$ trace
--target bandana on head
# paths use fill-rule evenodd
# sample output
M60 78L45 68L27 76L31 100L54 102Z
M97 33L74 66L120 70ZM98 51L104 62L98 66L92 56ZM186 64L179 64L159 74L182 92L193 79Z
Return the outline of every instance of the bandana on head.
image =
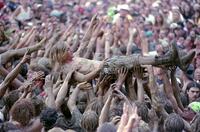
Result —
M189 106L192 110L196 112L200 112L200 102L193 102L189 104Z

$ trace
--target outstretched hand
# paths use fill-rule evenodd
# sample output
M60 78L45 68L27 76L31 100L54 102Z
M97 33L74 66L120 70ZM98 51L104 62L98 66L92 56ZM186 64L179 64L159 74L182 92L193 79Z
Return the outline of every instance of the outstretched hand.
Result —
M136 78L141 79L143 77L143 73L144 71L143 67L139 66L137 66L133 68L133 71Z
M132 131L132 130L137 128L139 124L141 118L138 116L137 112L137 108L134 104L132 108L131 106L126 104L127 103L124 103L123 110L123 114L121 118L119 126L117 132L128 132ZM131 111L129 114L130 109Z
M47 91L45 92L51 91L49 90L53 89L53 75L47 75L45 79L45 83L44 86Z
M85 90L90 90L92 87L90 83L86 82L81 82L83 83L80 83L76 86L80 88L79 89L84 91Z
M30 60L31 56L30 58L30 55L28 55L29 51L29 48L24 55L21 61L21 63L25 63Z
M117 86L121 86L125 80L128 73L128 69L126 67L122 67L122 68L118 70L118 77L117 82Z

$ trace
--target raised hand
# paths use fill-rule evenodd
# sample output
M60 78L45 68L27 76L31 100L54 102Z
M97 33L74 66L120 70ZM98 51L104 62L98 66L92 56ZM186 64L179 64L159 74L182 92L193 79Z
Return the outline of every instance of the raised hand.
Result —
M126 104L127 103L124 103L123 112L123 114L121 118L119 126L117 132L128 132L132 131L132 130L137 128L139 124L140 120L140 118L137 113L137 107L134 105L132 108L131 106ZM131 112L129 115L129 111L131 108Z
M33 77L32 80L33 81L41 80L44 79L45 75L43 71L37 71L39 72L35 72Z
M30 60L31 57L30 56L29 54L28 56L29 48L24 55L21 61L21 63L25 63Z
M108 89L108 87L106 87L106 86L110 80L111 78L111 76L106 76L99 82L97 88L98 86L98 91L100 95L104 95Z
M86 90L90 90L92 87L90 83L86 82L81 82L83 83L80 83L76 86L80 88L80 90L84 90L82 91Z
M128 73L128 69L126 67L122 67L122 68L118 70L118 77L117 82L117 86L120 86L121 88L121 86L125 80ZM120 88L119 87L119 89L120 89Z
M133 71L136 78L140 78L140 80L143 76L144 68L140 66L137 66L133 68Z
M97 22L93 27L92 37L94 38L98 37L99 33L100 33L100 29L101 29L103 23L102 20L98 20Z
M32 81L26 81L17 89L21 91L22 90L26 89L30 89L30 88L32 85Z
M50 88L51 90L53 87L53 75L47 75L45 79L45 83L44 86L47 91L45 92L48 92Z

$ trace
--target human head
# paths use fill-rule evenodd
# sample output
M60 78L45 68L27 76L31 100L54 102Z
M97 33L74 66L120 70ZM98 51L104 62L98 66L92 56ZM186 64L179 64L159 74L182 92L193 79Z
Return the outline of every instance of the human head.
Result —
M196 68L194 74L194 80L199 82L200 84L200 68Z
M87 106L87 93L81 92L80 91L77 101L77 107L81 113L85 113L84 112Z
M71 117L72 116L70 111L68 107L66 102L64 102L60 107L60 109L62 113L66 119L70 119Z
M6 95L4 97L4 101L6 110L9 111L13 105L19 98L20 96L19 91L13 90L15 91L12 91Z
M30 120L34 117L35 113L35 110L33 105L31 101L32 100L27 99L23 99L21 100L16 102L12 107L10 111L10 115L12 120L19 122L22 126L25 126L29 124Z
M67 47L64 43L60 43L60 44L55 45L52 47L50 55L52 60L61 64L66 63L72 61L73 55L71 51L70 52L70 48Z
M45 105L42 99L40 99L37 97L33 97L31 100L34 106L35 110L35 116L39 116L43 109L44 109Z
M193 102L194 101L199 97L200 93L200 84L197 83L193 81L194 82L189 83L186 89L186 92L190 102Z
M40 121L43 125L46 132L47 131L52 128L53 128L55 124L58 117L57 111L55 109L51 108L48 108L44 109L41 113L40 117Z
M184 128L184 123L182 118L178 115L174 113L170 114L164 122L164 126L165 132L182 132L182 131Z
M114 124L113 123L109 123L107 122L105 123L104 123L97 128L97 132L116 132L117 130Z
M95 111L97 114L99 116L103 107L103 103L96 98L95 99L91 101L91 103L87 106L86 111L88 110Z
M128 14L130 9L128 5L126 4L122 4L124 5L118 5L117 9L119 12L121 17L124 17Z
M135 103L137 107L137 112L140 117L141 117L144 122L148 123L149 122L148 109L148 108L144 102L140 102L136 101Z
M98 126L98 114L97 116L96 112L92 111L88 111L84 113L82 118L81 121L81 127L87 132L92 132L96 131L96 130Z

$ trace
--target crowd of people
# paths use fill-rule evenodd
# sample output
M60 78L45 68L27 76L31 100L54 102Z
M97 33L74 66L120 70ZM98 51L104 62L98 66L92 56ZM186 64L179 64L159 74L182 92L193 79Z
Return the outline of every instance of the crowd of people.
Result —
M0 0L0 96L0 132L61 132L65 131L86 132L200 132L200 13L200 0ZM178 50L180 55L192 52L196 53L185 69L181 69L179 64L174 63L169 64L161 63L158 68L150 64L148 57L161 57L169 55L173 43ZM127 68L132 61L128 60L115 70L116 78L109 74L100 79L100 75L108 59L119 56L124 56L124 58L131 56L139 57L134 63L133 67ZM144 61L148 61L147 65L140 65L140 57L147 57Z

